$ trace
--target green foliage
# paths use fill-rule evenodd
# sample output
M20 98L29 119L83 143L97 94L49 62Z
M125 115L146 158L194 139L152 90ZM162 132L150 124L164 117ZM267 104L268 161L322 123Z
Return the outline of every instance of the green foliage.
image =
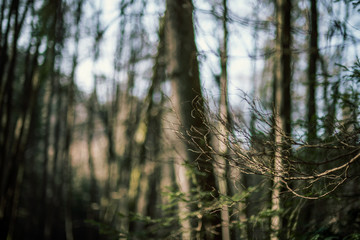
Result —
M85 223L98 228L100 234L107 237L107 239L111 240L115 240L121 238L127 238L128 234L124 232L117 231L112 225L106 223L98 222L100 221L89 220L85 220Z
M345 237L344 240L360 240L360 234L358 233L353 233L355 234L351 234Z
M351 67L347 67L342 65L340 65L347 74L346 74L342 80L342 89L341 93L342 103L342 107L347 106L354 107L352 108L357 107L357 104L359 100L360 77L360 60L358 57Z
M358 233L354 233L344 236L343 236L340 234L336 234L331 231L331 226L329 225L321 227L319 229L312 233L309 233L304 236L303 236L298 239L322 240L341 240L339 239L348 240L359 240L360 238L360 234Z
M261 224L265 224L268 220L269 219L274 216L279 215L280 215L284 212L283 209L278 210L280 211L275 211L271 209L264 209L260 211L259 211L257 215L252 215L249 220L250 223L254 225Z

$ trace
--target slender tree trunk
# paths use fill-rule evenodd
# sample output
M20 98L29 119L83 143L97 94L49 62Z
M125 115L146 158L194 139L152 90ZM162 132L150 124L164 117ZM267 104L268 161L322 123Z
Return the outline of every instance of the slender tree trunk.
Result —
M6 1L2 1L2 2L0 10L0 22L3 23L4 17L4 13L7 3ZM3 43L1 43L3 32L2 28L2 24L0 24L0 53L1 51L1 44ZM1 84L1 80L0 82Z
M61 148L62 137L61 133L62 129L62 120L61 116L64 115L63 104L64 99L60 83L58 78L56 78L55 86L56 104L56 113L57 119L55 124L54 135L54 153L52 161L52 168L50 172L51 176L50 188L51 194L48 203L48 210L46 214L46 218L44 228L44 239L51 239L54 220L56 212L59 208L59 205L61 196L59 193L59 179L58 164L59 166L58 160L60 155L59 151Z
M239 239L260 239L266 234L266 230L258 224L251 223L251 217L257 216L261 210L268 207L269 193L268 191L256 191L250 193L248 197L247 196L245 200L246 210L245 209L247 221L243 224L246 226L247 236ZM258 44L259 40L259 24L258 26L259 18L259 0L254 3L256 4L253 8L253 17L256 23L253 29L252 39L253 41L252 66L252 83L251 100L256 108L257 103L258 85L258 64L257 66L259 48ZM257 121L257 115L255 109L252 109L250 119L250 129L251 148L257 151L265 151L265 146L259 143L259 133L256 125ZM256 175L250 174L252 175L243 175L245 189L257 188L262 187L261 185L264 180L266 181L263 176ZM265 188L269 189L271 186L266 186Z
M24 173L25 157L25 150L28 143L29 134L30 130L30 125L32 120L31 117L36 101L36 92L34 89L34 77L37 66L39 45L40 47L40 42L39 40L36 46L36 50L32 59L30 56L30 50L33 44L30 44L28 50L26 59L25 78L24 86L23 91L22 108L22 112L21 116L17 120L17 126L21 126L19 134L15 134L15 145L16 147L14 151L13 156L14 165L18 167L18 171L16 181L14 193L13 208L10 222L10 226L9 230L8 239L12 239L15 230L15 226L17 215L20 196Z
M2 225L0 230L1 234L7 234L7 239L12 239L15 231L15 225L17 218L18 207L23 180L26 155L25 157L25 150L29 143L29 138L31 134L31 127L34 122L33 112L37 106L37 96L39 85L34 81L37 64L37 60L39 44L36 47L36 51L32 60L30 57L30 52L28 52L27 63L23 92L22 107L21 106L22 112L16 121L20 131L14 135L14 144L11 148L11 152L12 168L11 167L8 181L15 185L9 184L11 193L7 195L6 203L5 216L6 224L8 224L8 232L4 230ZM1 239L4 235L0 235Z
M156 212L155 210L150 211L153 207L152 202L154 205L157 197L156 191L159 186L158 175L156 172L160 167L157 161L158 161L162 138L161 129L162 110L164 99L161 92L160 84L165 81L165 64L164 60L165 54L164 23L164 19L162 18L159 23L160 27L159 32L159 43L155 63L153 68L152 83L149 89L148 95L146 99L148 104L145 121L147 125L145 139L141 147L140 160L140 169L143 169L140 180L136 212L143 216L150 216L151 218L155 218ZM138 232L144 231L144 223L138 221L135 226L135 231ZM159 102L154 102L154 96L158 95L162 96Z
M124 153L121 157L119 165L119 177L117 181L117 190L122 197L122 198L116 200L116 206L118 211L126 217L120 218L115 218L115 222L116 228L127 233L131 227L128 216L130 211L129 204L131 200L129 196L130 183L130 179L133 169L134 152L135 148L135 142L134 140L139 121L139 117L140 113L138 103L134 102L132 98L128 99L130 107L127 109L129 112L127 120L128 120L127 128L126 133L123 139L123 144L125 144L125 149Z
M87 135L87 140L88 160L90 187L89 193L90 197L90 203L87 210L88 214L87 219L95 221L99 221L99 214L98 210L95 206L99 204L99 194L97 178L96 177L94 161L92 150L92 146L94 137L95 125L94 121L95 115L95 106L97 94L96 91L96 87L94 87L94 90L89 100L88 107ZM99 235L97 229L93 228L94 229L88 230L87 239L98 239Z
M10 5L10 9L8 15L6 29L3 35L3 32L2 34L0 44L0 119L2 119L2 115L3 113L2 111L3 107L4 95L5 95L3 83L6 68L8 61L8 50L8 38L12 24L12 17L15 12L16 16L18 13L17 4L18 0L12 0ZM2 7L5 8L5 2L4 2ZM1 123L0 127L2 127ZM3 21L0 22L3 23Z
M325 134L326 136L330 136L332 134L333 130L333 124L331 124L333 118L331 117L330 116L330 107L331 105L328 92L329 82L329 76L330 76L327 69L327 65L328 65L323 56L318 52L318 59L320 63L322 74L324 79L323 82L322 86L324 103L324 110L326 113L326 115L323 122L325 130Z
M64 202L65 210L64 208L65 220L65 231L67 240L73 240L72 208L72 173L71 146L73 135L74 126L75 118L75 103L74 99L75 89L74 75L72 73L72 78L70 78L70 82L68 86L68 92L67 99L68 97L66 116L67 116L66 120L66 124L65 135L66 133L65 142L65 154L66 154L64 166L64 190L63 188L64 194ZM73 71L74 73L76 68L77 62L77 53L73 58Z
M219 136L215 140L215 148L217 148L217 154L215 157L215 170L217 177L217 182L220 194L226 196L228 195L227 168L228 164L226 159L226 155L228 154L227 144L228 138L228 88L227 66L228 50L228 34L227 21L228 13L227 0L222 0L223 14L222 24L223 30L223 36L222 43L220 47L220 63L221 67L220 86L220 96L219 111L220 117L219 132ZM229 208L225 203L221 208L221 231L223 240L230 240L230 227Z
M255 100L257 93L257 83L258 85L257 76L257 64L258 44L258 25L256 24L254 28L253 37L253 48L254 46L253 53L252 66L253 70L252 77L252 91L251 96L253 101ZM256 125L255 127L256 121L256 116L255 111L251 111L250 128L251 134L253 137L256 133ZM259 21L258 12L258 7L257 5L254 9L254 13L255 21Z
M9 146L12 146L12 137L13 123L12 119L13 109L13 93L14 73L16 64L17 56L17 42L20 34L15 26L13 34L13 41L11 49L11 56L9 66L7 70L6 78L4 84L4 89L0 88L0 132L2 133L0 136L0 168L1 172L0 193L1 198L0 207L0 215L1 217L3 199L5 195L8 174L10 173L9 169L11 169L14 164L10 158L11 154ZM11 21L11 14L13 9L15 9L15 16L14 25L17 26L19 21L19 11L18 13L19 5L18 0L13 0L8 20L8 26ZM0 73L4 75L6 61L4 65L0 65L0 66L4 67ZM7 46L7 39L5 39L5 47L3 51L8 51ZM6 56L0 57L5 59L1 60L2 61L7 60L7 52L5 52ZM8 34L9 26L8 27L6 35ZM1 80L3 76L0 76ZM1 82L0 87L2 87Z
M308 126L307 135L308 141L310 142L314 141L317 137L317 124L316 101L316 76L317 70L318 48L318 23L317 4L317 0L310 0L311 7L310 12L310 33L308 67L308 99L307 128Z
M47 46L46 57L42 68L41 77L41 81L45 81L49 82L49 96L47 100L44 141L44 155L42 191L41 196L43 204L41 212L40 225L43 232L44 239L49 239L51 236L52 226L54 219L54 208L58 207L59 199L60 195L57 195L57 180L58 174L57 170L60 140L61 118L62 113L63 115L61 99L62 101L62 94L58 72L60 71L60 66L56 66L56 61L61 59L60 49L64 38L63 29L63 0L55 0L53 1L46 1L42 4L44 9L49 8L49 11L54 11L50 19L47 20L52 24L48 27L47 38ZM51 143L50 139L54 139L53 147L54 151L51 159L48 151L52 143ZM57 116L55 125L51 124L51 117ZM53 109L54 101L56 101L56 113ZM52 161L52 168L50 172L49 165Z
M49 61L51 62L49 65L51 74L50 80L48 87L48 96L46 100L47 104L46 111L45 127L44 138L44 150L43 154L44 158L43 168L42 185L41 202L42 202L41 206L39 210L41 216L40 223L41 228L44 229L46 224L45 221L47 212L47 207L48 201L47 197L48 179L48 172L49 160L50 156L49 155L49 151L51 135L51 129L52 125L51 123L51 119L53 115L53 101L55 93L55 80L54 76L55 52L55 46L53 46L51 50L49 50L50 57Z
M23 158L20 158L20 152L17 151L21 145L25 124L24 120L21 123L22 116L20 119L20 134L17 140L16 125L18 118L14 113L13 105L14 97L14 87L16 76L15 72L16 70L18 54L17 44L20 37L21 28L23 24L30 3L26 4L22 13L19 13L19 0L14 0L11 4L8 20L8 24L3 45L1 44L0 58L4 57L0 62L0 136L0 222L0 238L11 237L12 233L11 229L16 219L17 206L20 193L20 189L23 177ZM7 40L12 14L15 10L12 45L11 48L11 57L6 76L6 80L3 89L2 82L4 74L7 57Z
M311 144L316 142L317 136L317 115L316 100L317 78L317 65L319 58L320 60L318 49L318 23L317 0L309 0L310 6L309 24L310 28L308 59L307 79L308 83L307 110L307 141ZM313 213L317 203L307 201L301 211L301 215L302 219L300 221L311 219L312 211ZM325 74L324 79L324 88L327 89L327 77ZM327 106L327 90L325 90L324 101ZM298 229L303 230L303 226L298 225ZM303 199L297 204L300 204ZM299 218L300 214L297 215Z
M274 110L274 124L275 146L274 167L273 190L271 198L273 215L271 219L271 239L276 240L280 238L280 234L283 224L283 220L280 213L282 207L281 198L281 192L282 186L281 181L285 170L284 165L290 150L287 142L287 138L291 133L291 73L291 0L276 0L276 7L277 30L276 47L276 61L275 82L276 82L274 91L275 95Z
M118 172L119 176L116 187L121 196L124 196L120 199L116 200L116 206L119 212L120 212L125 216L129 216L129 212L133 209L129 209L129 204L132 199L129 198L130 180L134 164L135 142L135 137L136 131L138 127L140 118L140 103L136 101L133 94L134 82L134 78L135 78L133 70L136 64L136 57L131 55L130 60L130 65L128 71L127 87L126 94L123 95L124 100L129 107L124 109L128 112L125 122L126 122L126 129L124 138L122 139L125 146L124 154L121 157L119 164L119 170ZM128 232L131 226L130 223L130 219L127 217L120 218L116 218L115 224L117 229L121 229L123 231ZM133 55L136 51L132 49Z
M14 86L16 75L15 73L17 64L18 52L17 44L20 37L21 30L30 5L32 1L28 1L24 8L22 13L19 12L20 7L19 4L19 0L14 0L15 17L13 31L13 39L11 50L11 57L7 71L6 79L5 83L4 92L2 92L1 83L0 84L0 132L3 126L1 121L3 120L3 113L5 113L4 137L5 145L5 153L9 146L11 146L13 142L13 135L15 131L15 126L13 126L13 102ZM10 13L9 20L10 21L11 14ZM4 74L4 72L0 72L0 73ZM0 75L0 80L2 78ZM7 42L7 39L4 40Z
M87 136L88 157L88 161L90 176L90 199L91 203L97 203L98 201L98 192L97 181L95 172L95 168L93 156L92 151L92 146L94 135L95 126L94 122L95 114L95 104L96 100L95 99L97 94L94 88L94 91L91 96L89 101L88 112Z
M82 7L83 2L80 0L77 4L75 19L76 28L75 39L75 51L73 55L72 62L72 70L70 76L67 91L68 89L68 97L66 114L65 143L65 154L66 154L64 166L64 200L65 228L66 240L74 240L73 232L72 211L72 167L71 144L73 139L73 135L75 119L75 109L76 105L75 98L75 73L78 63L79 46L80 34L80 22L82 15Z

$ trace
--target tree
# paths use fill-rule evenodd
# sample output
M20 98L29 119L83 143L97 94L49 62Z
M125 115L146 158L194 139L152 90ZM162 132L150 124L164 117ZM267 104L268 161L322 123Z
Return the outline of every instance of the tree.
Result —
M280 215L282 207L281 206L281 188L282 190L281 178L288 173L284 172L286 162L283 162L284 156L290 155L290 148L288 140L291 135L291 24L291 0L276 0L276 45L275 62L276 66L275 70L274 91L275 96L274 97L274 141L275 145L274 154L274 170L273 187L271 199L272 203L272 211L275 213L271 220L271 240L279 239L280 235L279 234L283 223Z
M29 9L32 5L32 1L28 1L20 11L20 1L14 0L10 4L4 1L2 2L1 11L1 25L5 19L4 11L7 9L7 15L5 32L0 28L0 35L1 37L0 48L0 128L1 132L0 137L0 208L0 238L10 238L13 236L21 187L24 171L24 155L26 146L28 142L30 115L35 104L33 87L35 71L37 67L38 47L35 47L36 50L33 55L30 52L30 48L35 46L30 42L24 57L18 46L18 42L20 38L23 25ZM24 88L19 90L15 87L22 82L28 89ZM19 95L21 107L19 108L15 105L17 96ZM19 61L23 61L27 65L23 68L19 65ZM24 81L20 82L20 77L24 77ZM19 75L16 70L21 70ZM21 92L25 95L20 97Z
M192 17L193 7L191 0L166 0L166 26L165 30L167 49L167 57L168 61L167 70L168 76L171 82L173 94L173 102L175 113L180 117L180 124L177 129L184 139L185 144L182 148L182 157L181 162L178 162L180 170L177 177L182 181L179 184L180 189L188 195L190 194L190 184L185 172L185 164L191 166L192 170L196 177L196 188L200 191L206 193L205 198L197 200L197 206L194 206L196 210L200 210L198 218L191 226L197 230L190 230L190 223L186 220L180 220L183 228L182 239L196 238L207 239L214 239L219 238L218 227L221 218L215 214L211 214L204 212L201 205L212 200L210 193L217 195L215 180L214 169L210 160L208 145L209 140L207 134L208 130L199 113L204 113L204 100L201 91L197 54L195 43ZM180 211L188 212L189 206L184 205L179 205Z
M359 180L360 138L359 115L360 63L356 58L359 30L355 28L360 4L357 0L332 1L254 0L246 7L233 0L200 1L182 0L123 0L104 3L100 0L2 0L0 4L0 239L98 239L242 239L317 239L321 238L354 239L359 237ZM256 82L253 91L238 101L233 86L239 83L244 86L247 80L256 80L262 70L263 94L257 95ZM206 90L219 92L219 100L208 99L204 96ZM217 70L219 74L215 89L209 81ZM239 45L250 46L254 49L243 53ZM239 69L240 75L234 76L234 69ZM84 87L89 80L94 85Z
M218 141L215 141L215 148L218 148L219 155L216 155L214 159L215 161L215 172L217 172L217 181L220 194L226 196L228 195L228 187L227 174L228 170L227 165L228 165L225 157L228 152L226 144L227 138L227 129L224 127L228 126L228 112L229 108L228 103L228 77L227 73L228 51L228 32L227 21L228 11L227 0L223 0L222 3L223 12L222 21L223 34L222 41L220 48L220 64L221 68L220 83L220 96L219 107L220 123L219 129L220 133ZM221 212L222 240L230 240L230 227L229 208L225 203L222 207Z
M307 116L307 132L308 136L307 137L309 142L314 141L317 137L317 123L316 100L316 84L317 70L318 48L318 27L317 0L310 0L310 32L309 45L308 68L308 98L307 107L308 111Z

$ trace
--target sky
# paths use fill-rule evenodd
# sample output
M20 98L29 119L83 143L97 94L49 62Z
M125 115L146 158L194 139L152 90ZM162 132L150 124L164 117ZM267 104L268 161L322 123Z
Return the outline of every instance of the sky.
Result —
M102 13L101 20L104 26L113 22L106 32L105 37L101 44L101 55L95 65L92 58L93 39L86 37L81 40L80 47L81 56L77 71L76 77L78 86L86 92L90 92L93 87L93 73L108 75L113 76L113 58L116 46L117 28L120 21L113 21L118 16L118 1L108 0L95 1L95 9L102 9ZM228 63L229 93L230 99L236 102L241 91L251 92L252 64L249 54L253 46L252 42L251 31L244 28L242 30L230 23L229 29L232 33L229 40L229 55L231 56ZM213 19L209 14L205 14L198 11L196 17L196 41L199 52L207 55L200 59L200 63L202 84L208 96L218 97L218 91L215 86L214 74L220 74L219 60L214 54L217 50L218 42L220 38L219 33L223 30L215 25L217 25ZM149 14L145 18L144 22L148 30L150 41L157 45L157 37L156 33L158 25L158 14L164 11L156 4L151 4L152 1L148 1L148 6L146 12ZM228 7L235 11L241 7L242 14L250 15L252 10L251 5L246 4L251 0L238 0L237 4L233 4ZM196 7L202 10L211 10L208 1L200 0L196 2ZM94 6L86 5L87 12L94 12ZM145 78L143 82L143 89L148 88ZM94 16L88 16L88 18L94 20ZM240 31L245 31L240 34L233 34Z
M231 107L239 107L246 111L242 105L243 92L251 94L254 83L254 65L256 61L256 75L257 89L261 84L265 84L265 80L260 78L264 63L264 59L260 57L255 61L250 56L254 50L255 42L253 36L254 32L252 24L241 23L242 19L254 19L254 12L262 21L269 21L273 20L271 5L265 5L264 1L254 0L228 0L229 9L238 18L239 22L232 22L228 23L229 33L229 50L228 73L229 84L228 89ZM84 33L80 45L80 61L76 76L78 86L87 93L93 89L93 74L114 77L113 64L116 44L119 40L118 29L119 23L118 16L119 12L118 7L119 1L109 0L92 0L93 4L87 4L85 11L87 15L85 26L97 20L92 13L97 9L101 9L102 13L100 18L103 26L109 26L101 43L100 56L94 64L93 57L93 50L94 46L93 33ZM211 7L208 0L194 0L196 9L195 16L196 43L198 49L202 84L206 96L216 99L220 95L214 81L214 74L220 74L220 62L216 54L219 42L222 36L222 29L210 14L206 13ZM339 3L328 13L326 9L327 1L320 1L320 28L322 32L319 46L326 51L334 51L334 47L342 39L336 38L329 43L326 39L325 30L336 20L344 20L344 7ZM159 17L164 11L163 0L148 1L143 22L148 33L147 37L151 47L150 53L156 55L158 21ZM151 59L138 64L136 71L137 75L136 90L135 94L143 98L150 83L152 62ZM258 46L263 46L275 37L274 28L269 28L271 30L260 33L257 40ZM353 14L347 23L360 40L360 15ZM296 64L306 70L306 51L303 46L298 45L295 40L293 48L298 49L304 52L297 55L298 59ZM306 89L300 79L295 79L294 86L301 95L305 95ZM358 53L357 48L349 47L346 53L350 64ZM300 8L306 9L309 1L301 0L297 2ZM117 78L124 82L127 78L127 71L123 71ZM305 32L308 28L305 22L297 22L298 26ZM306 35L297 34L295 38L306 40ZM294 73L294 77L304 75L304 72ZM329 13L334 15L328 17ZM129 32L131 29L126 28Z

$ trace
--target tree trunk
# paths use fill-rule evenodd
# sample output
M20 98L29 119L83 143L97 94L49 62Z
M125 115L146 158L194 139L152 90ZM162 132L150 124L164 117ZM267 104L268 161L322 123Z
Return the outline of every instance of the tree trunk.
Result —
M49 151L51 134L51 119L53 116L53 101L55 94L55 80L54 73L55 75L54 67L56 55L55 54L55 43L53 43L53 46L49 49L47 53L50 59L46 59L49 61L49 65L48 65L50 73L50 78L48 84L48 95L44 102L47 102L46 113L45 125L44 140L44 145L43 154L44 160L43 167L42 186L41 201L42 203L39 210L41 212L40 223L41 228L45 230L46 220L46 215L48 212L47 206L48 204L47 187L48 189L48 172L49 160L50 156L49 155Z
M75 19L76 32L75 33L75 50L72 59L72 70L70 75L69 82L67 87L68 93L67 100L66 120L65 137L65 147L64 151L66 155L65 159L64 168L64 194L65 234L67 240L73 240L74 238L73 232L72 209L72 166L71 145L73 138L74 127L75 119L75 110L76 106L75 97L76 88L75 83L75 72L78 65L79 44L80 36L80 22L82 15L82 7L83 2L80 0L77 4Z
M65 151L64 174L64 204L65 210L64 208L65 220L65 231L67 240L73 240L72 211L72 166L71 146L73 135L74 126L75 118L75 103L74 99L75 89L74 75L72 72L72 77L70 78L70 82L68 86L68 91L67 100L68 98L66 115L65 142L65 146L64 153ZM73 57L73 73L77 65L77 52Z
M90 199L90 203L88 209L87 208L88 214L88 219L95 221L99 221L99 214L98 210L95 206L99 204L99 193L97 180L95 170L94 160L92 152L92 146L94 138L95 125L94 121L95 115L95 106L97 94L94 86L94 90L89 100L88 107L87 135L87 139L88 161L89 173L90 187L89 191ZM97 229L90 229L88 233L87 239L98 239L99 235Z
M316 101L316 76L317 70L318 48L318 23L317 4L317 0L310 0L311 7L310 12L310 35L309 48L308 71L308 99L307 128L308 126L307 135L307 140L312 143L317 137L317 124Z
M24 132L26 123L23 121L27 116L25 112L19 119L14 110L14 92L15 80L17 80L16 72L18 53L18 41L20 37L21 28L28 10L30 2L26 4L22 13L19 13L19 0L14 0L11 4L8 20L8 24L4 40L4 44L0 43L1 48L0 51L0 114L0 185L0 238L11 238L11 229L15 221L18 201L20 192L20 187L23 177L23 159L18 150L22 150L22 136ZM11 57L8 69L6 75L6 80L3 87L2 80L5 74L5 69L7 58L7 47L9 28L13 12L15 12L11 53ZM20 129L20 135L17 136L16 125L18 122ZM27 77L27 84L33 79ZM27 111L28 105L24 103L24 107Z
M178 178L180 182L180 189L189 195L190 187L189 180L186 175L184 164L189 164L196 173L196 183L200 192L212 193L216 196L217 194L214 173L214 169L210 160L207 134L208 130L204 123L205 119L201 116L204 114L204 102L201 92L197 54L194 36L193 21L192 15L193 11L193 6L191 0L166 0L166 26L165 30L167 47L167 69L168 75L171 81L173 93L173 104L181 124L177 130L183 137L186 144L182 149L183 153L181 155L185 157L179 165ZM221 224L221 218L215 213L212 214L200 211L197 222L197 232L192 231L191 238L212 239L220 238L221 235L219 227ZM203 203L214 200L209 196L204 199L198 199L196 209L201 209ZM182 227L187 228L189 223L186 221L181 221ZM189 239L187 232L183 232L183 239ZM179 206L181 212L190 206Z
M145 139L141 146L140 155L140 169L143 169L140 179L136 213L142 216L148 216L155 219L157 213L153 207L159 194L155 193L159 186L159 177L156 171L161 168L158 162L161 145L161 141L162 137L161 128L163 113L163 106L164 98L161 92L161 83L165 81L165 64L164 60L165 54L164 23L164 19L160 19L159 42L155 63L153 69L152 82L146 100L148 101L147 106L145 122L147 126L146 128ZM135 224L135 231L140 232L144 231L145 225L142 221ZM161 95L161 98L159 102L155 102L153 97ZM156 236L154 232L152 237Z
M274 129L275 145L274 168L273 189L271 198L273 215L271 219L271 239L274 240L279 239L281 230L283 223L281 215L280 217L281 205L281 181L284 174L284 169L285 160L288 156L290 150L287 142L287 138L291 133L291 61L291 0L277 0L276 3L277 35L276 42L276 61L274 99Z
M217 148L217 153L215 157L215 170L217 178L217 182L220 194L226 196L228 195L228 185L227 176L228 164L226 159L226 155L228 154L227 144L228 138L228 88L227 64L228 52L228 39L227 16L228 15L227 0L222 0L223 13L222 22L223 32L223 36L222 43L220 47L220 64L221 68L220 83L220 99L219 106L220 122L218 127L219 132L219 136L214 139L215 148ZM222 240L230 240L230 227L229 208L225 203L221 207L221 224Z
M57 77L55 86L56 86L55 90L56 98L56 115L57 117L54 130L54 153L52 163L50 189L51 192L49 201L48 202L48 212L46 213L46 217L44 229L44 239L46 240L51 239L55 215L59 208L61 196L59 193L59 182L58 161L60 153L61 145L63 139L61 133L63 129L63 122L61 116L67 114L64 114L64 98L59 79Z

